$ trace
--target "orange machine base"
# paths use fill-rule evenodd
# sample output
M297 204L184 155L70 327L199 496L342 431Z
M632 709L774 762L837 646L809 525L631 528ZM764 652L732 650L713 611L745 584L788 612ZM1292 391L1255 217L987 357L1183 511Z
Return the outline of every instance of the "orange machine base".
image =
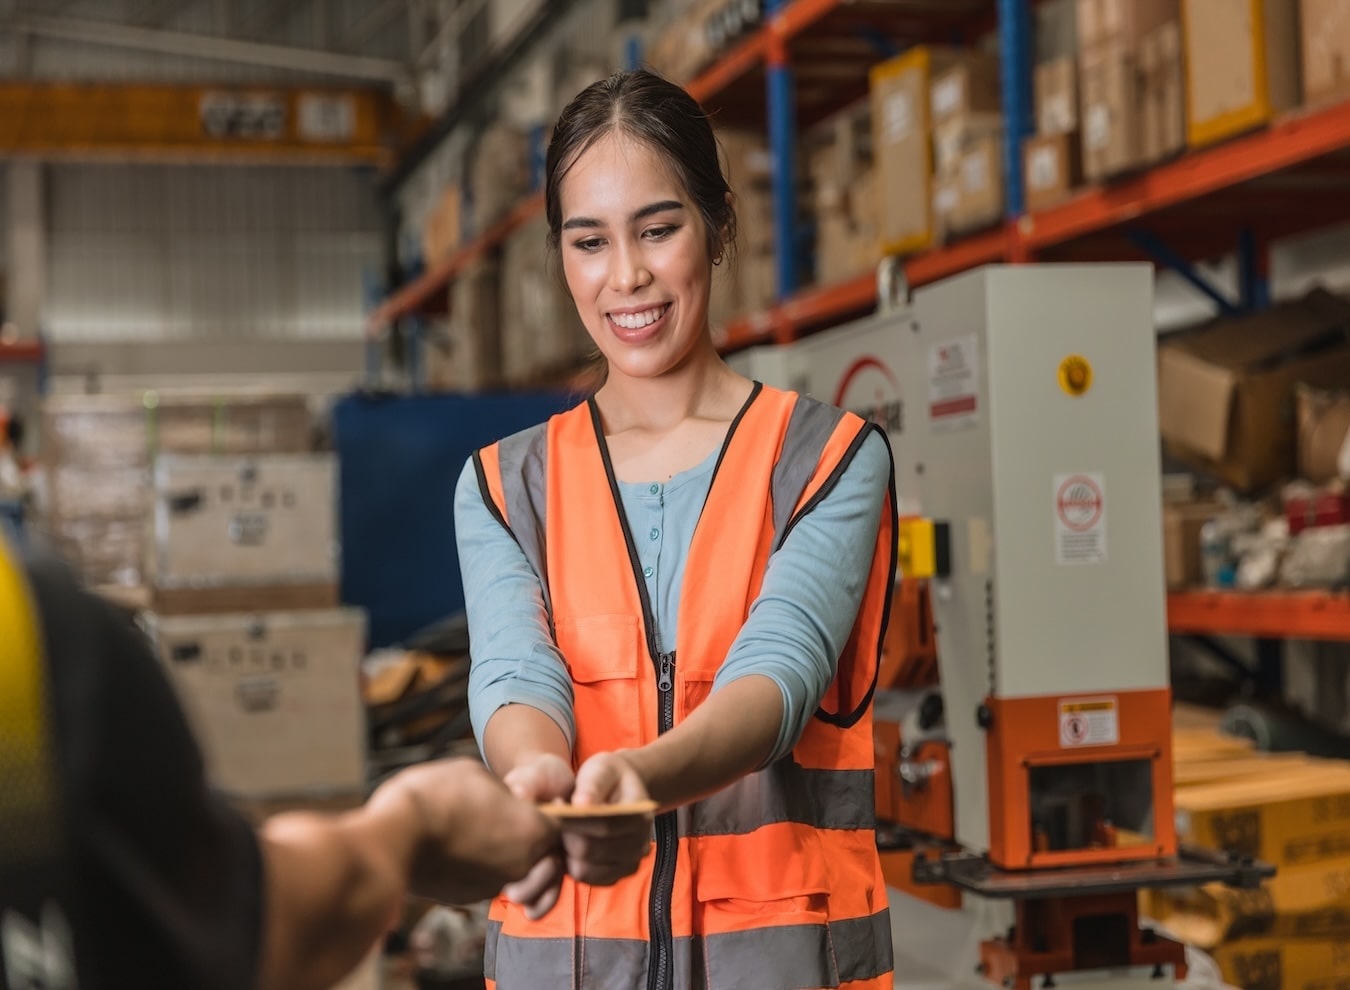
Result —
M1036 976L1104 969L1174 966L1177 980L1185 979L1185 946L1152 931L1139 928L1137 894L1129 893L1023 901L1018 903L1015 928L1005 937L984 942L981 946L981 972L992 984L1014 990L1030 990Z

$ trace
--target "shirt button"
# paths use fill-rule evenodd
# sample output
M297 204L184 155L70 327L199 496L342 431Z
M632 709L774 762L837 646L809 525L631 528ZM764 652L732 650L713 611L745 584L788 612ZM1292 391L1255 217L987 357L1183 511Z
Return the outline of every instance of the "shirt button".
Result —
M658 528L652 527L649 533L649 539L653 541L657 540L660 536L660 532Z
M653 574L653 569L650 565L644 568L643 574L647 578L651 578Z
M659 485L655 483L650 485L649 490L651 494L657 494L659 491Z

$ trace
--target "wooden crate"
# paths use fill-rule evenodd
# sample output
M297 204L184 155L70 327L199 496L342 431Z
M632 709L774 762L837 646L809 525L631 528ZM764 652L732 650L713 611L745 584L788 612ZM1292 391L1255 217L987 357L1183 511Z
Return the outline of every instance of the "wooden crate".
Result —
M287 584L329 585L337 580L335 459L328 455L284 455L247 458L176 456L159 457L154 469L154 509L146 556L146 574L155 589L230 587Z
M315 796L356 792L365 785L366 723L359 687L359 664L365 652L366 623L364 613L353 608L320 611L208 616L148 616L147 625L204 752L210 780L225 793L249 798Z

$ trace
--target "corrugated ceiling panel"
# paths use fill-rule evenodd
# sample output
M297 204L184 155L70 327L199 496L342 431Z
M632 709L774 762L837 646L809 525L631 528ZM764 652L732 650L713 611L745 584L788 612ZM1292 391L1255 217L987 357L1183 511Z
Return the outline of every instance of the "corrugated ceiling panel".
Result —
M360 333L363 318L362 277L380 265L380 222L372 187L360 173L330 169L59 165L49 170L50 210L48 325L55 340L174 339L208 336L277 338L343 336Z

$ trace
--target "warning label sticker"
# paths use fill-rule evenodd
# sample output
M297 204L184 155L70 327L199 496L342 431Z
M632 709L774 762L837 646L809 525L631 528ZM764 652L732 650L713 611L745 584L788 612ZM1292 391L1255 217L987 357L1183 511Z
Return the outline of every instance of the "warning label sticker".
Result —
M1073 701L1060 701L1059 706L1059 738L1061 747L1112 745L1119 743L1119 725L1116 699L1111 698Z
M933 432L943 432L972 427L978 422L978 355L976 335L971 334L931 346L929 353L929 415Z
M1053 503L1055 523L1056 560L1060 565L1105 563L1107 556L1105 517L1106 512L1104 476L1100 473L1080 472L1056 475L1053 480Z

